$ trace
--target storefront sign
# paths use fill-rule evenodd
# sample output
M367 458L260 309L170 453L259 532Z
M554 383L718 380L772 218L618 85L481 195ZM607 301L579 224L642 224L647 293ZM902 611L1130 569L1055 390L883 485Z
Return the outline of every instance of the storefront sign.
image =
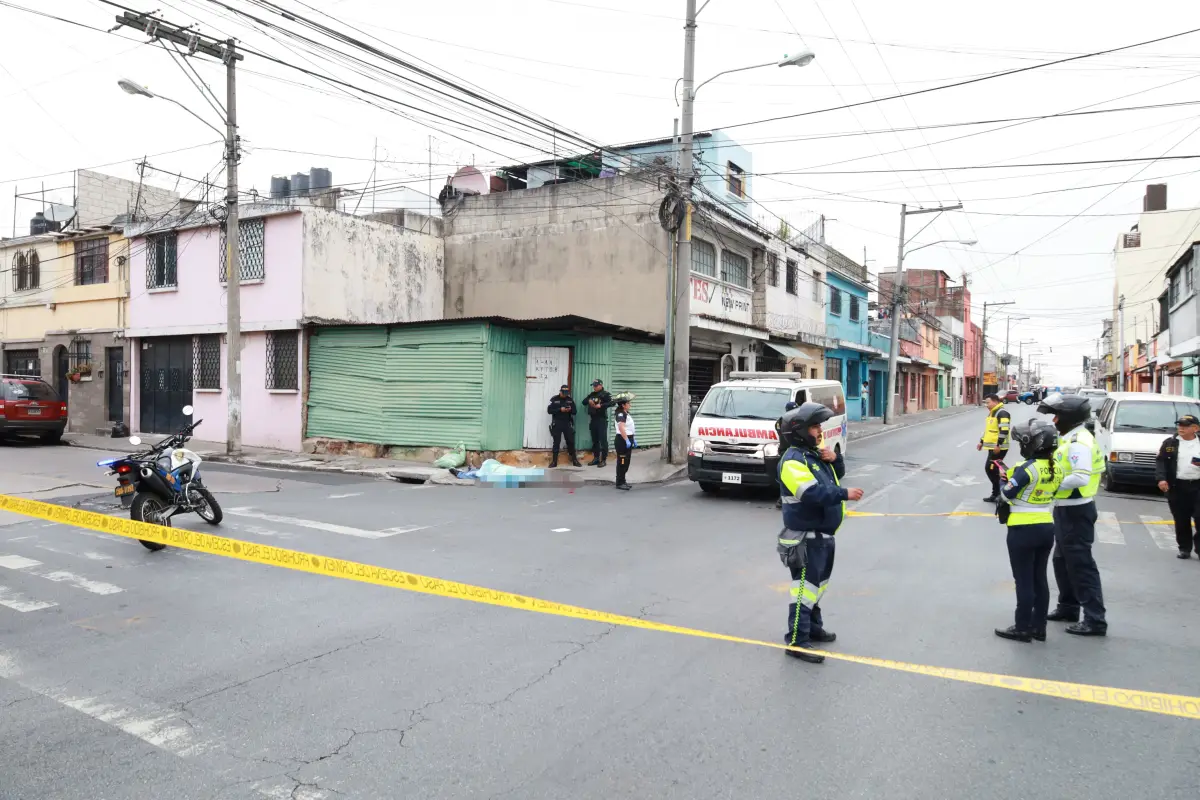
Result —
M691 302L691 313L701 313L735 322L750 325L752 320L752 292L715 281L693 276L691 280L692 297Z
M992 372L985 372L983 378L983 383L986 385L997 385L997 377L996 373Z

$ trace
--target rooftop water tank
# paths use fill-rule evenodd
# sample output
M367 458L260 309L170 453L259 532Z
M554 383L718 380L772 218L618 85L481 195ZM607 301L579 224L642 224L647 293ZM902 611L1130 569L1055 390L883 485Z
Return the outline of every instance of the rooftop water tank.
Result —
M290 179L286 176L272 176L270 184L270 197L273 199L281 199L285 198L290 194L291 188L291 184Z
M305 196L309 193L310 183L309 175L305 173L294 173L291 179L291 188L293 196Z
M332 174L330 170L325 168L311 168L309 184L310 190L314 192L326 190L332 188Z

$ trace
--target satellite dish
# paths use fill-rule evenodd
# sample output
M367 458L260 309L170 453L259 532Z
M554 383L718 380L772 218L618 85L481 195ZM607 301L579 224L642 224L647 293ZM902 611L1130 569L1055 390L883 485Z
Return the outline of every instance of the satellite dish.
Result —
M76 210L73 206L51 203L44 213L46 219L52 222L68 222L76 216Z

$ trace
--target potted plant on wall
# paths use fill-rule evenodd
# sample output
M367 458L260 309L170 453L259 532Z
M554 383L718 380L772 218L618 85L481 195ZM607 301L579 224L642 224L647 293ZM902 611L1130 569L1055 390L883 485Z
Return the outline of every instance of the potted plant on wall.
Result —
M68 379L74 383L79 383L83 378L92 376L92 368L90 363L81 363L68 374Z

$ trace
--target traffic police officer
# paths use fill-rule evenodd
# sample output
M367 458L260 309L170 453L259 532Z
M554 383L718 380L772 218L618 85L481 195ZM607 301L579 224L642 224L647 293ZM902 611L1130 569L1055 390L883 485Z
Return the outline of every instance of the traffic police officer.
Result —
M985 396L985 402L989 410L984 433L976 450L987 450L985 472L991 484L991 494L984 498L985 502L998 502L1000 493L1000 484L1003 477L995 462L1002 461L1007 455L1009 444L1009 434L1011 418L998 394L993 393Z
M840 478L846 473L843 457L822 445L822 423L832 417L832 411L821 403L807 402L784 414L780 431L789 447L781 461L778 474L783 508L783 528L778 538L778 554L792 576L791 597L788 613L788 631L783 641L790 647L787 654L810 663L823 663L824 656L810 648L812 642L834 642L837 635L825 629L819 604L827 586L834 562L834 536L843 522L846 500L857 501L864 495L862 489L840 487Z
M1053 414L1053 420L1061 440L1055 452L1056 469L1064 476L1055 497L1054 519L1055 529L1055 546L1052 561L1059 592L1057 607L1046 619L1074 623L1066 629L1068 633L1081 636L1106 636L1107 627L1100 575L1092 553L1097 515L1094 499L1105 467L1103 454L1093 436L1084 426L1091 416L1087 397L1055 393L1047 397L1038 407L1039 412ZM1084 620L1079 621L1081 607Z
M575 402L571 396L569 386L565 384L560 387L560 393L551 398L546 412L551 416L550 431L553 438L553 453L550 467L557 467L561 440L565 439L567 449L572 465L576 467L582 467L576 456L574 416L576 410Z
M607 431L608 427L607 409L613 405L612 395L605 390L601 379L595 379L591 385L592 391L585 399L585 403L589 416L589 426L593 451L593 459L587 466L605 467L607 461L608 449Z
M781 432L781 427L784 416L780 416L775 422L775 430L778 441L776 455L772 457L764 454L764 464L766 468L767 474L775 475L777 486L780 485L778 479L778 467L782 456L787 447ZM784 413L785 413L799 406L793 401L788 401L785 406ZM782 509L782 497L776 497L776 509Z

